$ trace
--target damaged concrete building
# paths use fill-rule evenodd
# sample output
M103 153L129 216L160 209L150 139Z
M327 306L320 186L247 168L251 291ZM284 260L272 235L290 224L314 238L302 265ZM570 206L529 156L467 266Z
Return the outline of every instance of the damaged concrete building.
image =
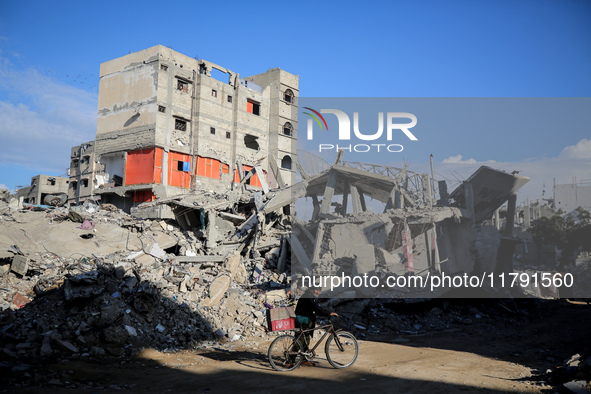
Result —
M101 64L97 128L94 151L100 166L104 166L104 185L97 185L96 194L100 194L103 202L110 202L127 211L137 204L197 190L214 190L223 192L242 180L245 173L254 171L246 184L251 188L293 184L295 180L297 126L298 76L276 68L261 74L243 78L237 73L208 61L195 59L159 45ZM155 217L173 217L165 204L143 214Z
M17 190L17 198L22 200L24 203L44 205L61 205L65 203L67 199L68 187L69 180L65 177L41 175L32 177L30 186Z
M95 195L95 189L105 184L104 175L104 166L97 162L97 158L94 151L94 141L90 141L71 148L70 167L68 170L69 179L68 200L71 204L80 204L89 199L93 199Z

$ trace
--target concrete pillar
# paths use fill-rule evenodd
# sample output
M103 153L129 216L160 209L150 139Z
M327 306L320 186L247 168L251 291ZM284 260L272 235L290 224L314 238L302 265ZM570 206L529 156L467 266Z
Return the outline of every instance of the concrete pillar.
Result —
M316 220L317 217L320 211L320 204L316 195L312 195L311 198L312 198L313 206L313 211L311 219L312 221Z
M362 211L361 201L360 194L356 186L352 186L350 187L351 195L351 199L352 203L353 213L356 214Z
M394 208L397 209L402 209L404 206L404 195L401 193L400 188L398 185L395 190Z
M497 230L499 231L501 230L500 219L499 211L497 208L494 213L494 224Z
M428 174L421 174L422 182L424 202L424 203L426 207L431 207L434 205L433 203L431 185L431 180Z
M465 183L464 186L465 209L469 212L472 219L474 225L475 217L474 204L474 200L472 184L470 183Z
M359 197L361 205L362 211L367 211L367 208L363 192L361 191L359 191Z
M325 214L329 213L338 177L337 171L331 170L330 174L329 174L323 197L321 209L321 213Z
M507 216L504 234L509 237L513 237L513 229L515 221L516 203L517 194L513 194L509 197L508 202Z
M387 210L395 208L396 195L399 194L397 186L394 186L391 191L388 200L384 209L384 212L388 211Z
M446 181L440 181L438 182L439 192L440 196L442 205L445 206L449 206L449 194L447 189L447 185Z
M529 199L528 197L526 206L524 208L524 226L525 228L529 228L531 224L530 209L530 204Z
M343 216L345 216L347 212L348 198L348 196L350 192L350 184L347 180L344 185L344 189L342 203L342 212Z

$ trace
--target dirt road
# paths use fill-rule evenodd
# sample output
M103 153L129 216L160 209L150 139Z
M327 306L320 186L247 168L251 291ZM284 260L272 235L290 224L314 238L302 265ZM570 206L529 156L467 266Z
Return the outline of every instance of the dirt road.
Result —
M552 388L543 382L535 382L535 374L560 365L573 354L591 350L588 329L591 319L591 310L588 306L558 301L542 308L543 313L526 321L518 319L511 323L500 325L489 322L476 323L449 330L418 335L386 335L361 341L359 359L350 369L336 370L322 357L316 367L302 366L293 372L277 372L271 369L266 358L266 352L271 339L254 344L235 342L222 348L196 349L167 354L147 349L136 357L124 359L116 358L99 361L64 360L39 367L46 378L50 374L54 379L37 388L13 388L15 392L152 392L156 393L245 392L271 393L308 392L336 393L369 392L423 392L438 393L461 392L541 392Z

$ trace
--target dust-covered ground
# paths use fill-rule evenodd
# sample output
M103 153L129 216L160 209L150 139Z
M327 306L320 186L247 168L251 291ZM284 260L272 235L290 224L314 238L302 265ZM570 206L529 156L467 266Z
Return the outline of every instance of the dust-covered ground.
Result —
M195 349L166 353L147 348L133 356L96 359L64 358L39 362L28 360L32 367L19 375L20 379L10 380L10 386L3 386L3 392L58 392L62 393L95 392L192 392L336 392L528 392L571 392L561 383L588 379L590 344L591 308L583 302L533 300L524 304L511 305L503 316L464 319L464 323L453 325L449 328L417 333L375 333L360 341L359 357L352 367L342 370L332 368L322 353L315 367L303 366L291 372L275 372L267 362L266 353L273 336L250 342L208 343ZM482 310L498 300L472 301ZM413 317L413 311L397 311L398 315ZM571 359L576 353L581 356L578 362ZM12 372L4 369L3 374Z

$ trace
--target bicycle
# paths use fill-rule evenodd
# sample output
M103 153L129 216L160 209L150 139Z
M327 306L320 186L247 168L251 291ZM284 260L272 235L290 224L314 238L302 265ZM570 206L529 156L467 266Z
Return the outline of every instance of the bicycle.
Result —
M303 362L304 358L308 361L312 361L317 355L315 351L324 339L328 336L325 345L325 354L328 361L334 368L343 369L351 366L356 361L358 354L358 344L357 340L353 334L349 332L334 328L331 319L328 324L310 329L299 329L295 334L285 334L278 337L271 343L268 352L268 358L271 365L276 371L291 371L295 369ZM309 351L304 351L302 345L306 340L305 334L318 329L325 329L326 331L317 343Z

